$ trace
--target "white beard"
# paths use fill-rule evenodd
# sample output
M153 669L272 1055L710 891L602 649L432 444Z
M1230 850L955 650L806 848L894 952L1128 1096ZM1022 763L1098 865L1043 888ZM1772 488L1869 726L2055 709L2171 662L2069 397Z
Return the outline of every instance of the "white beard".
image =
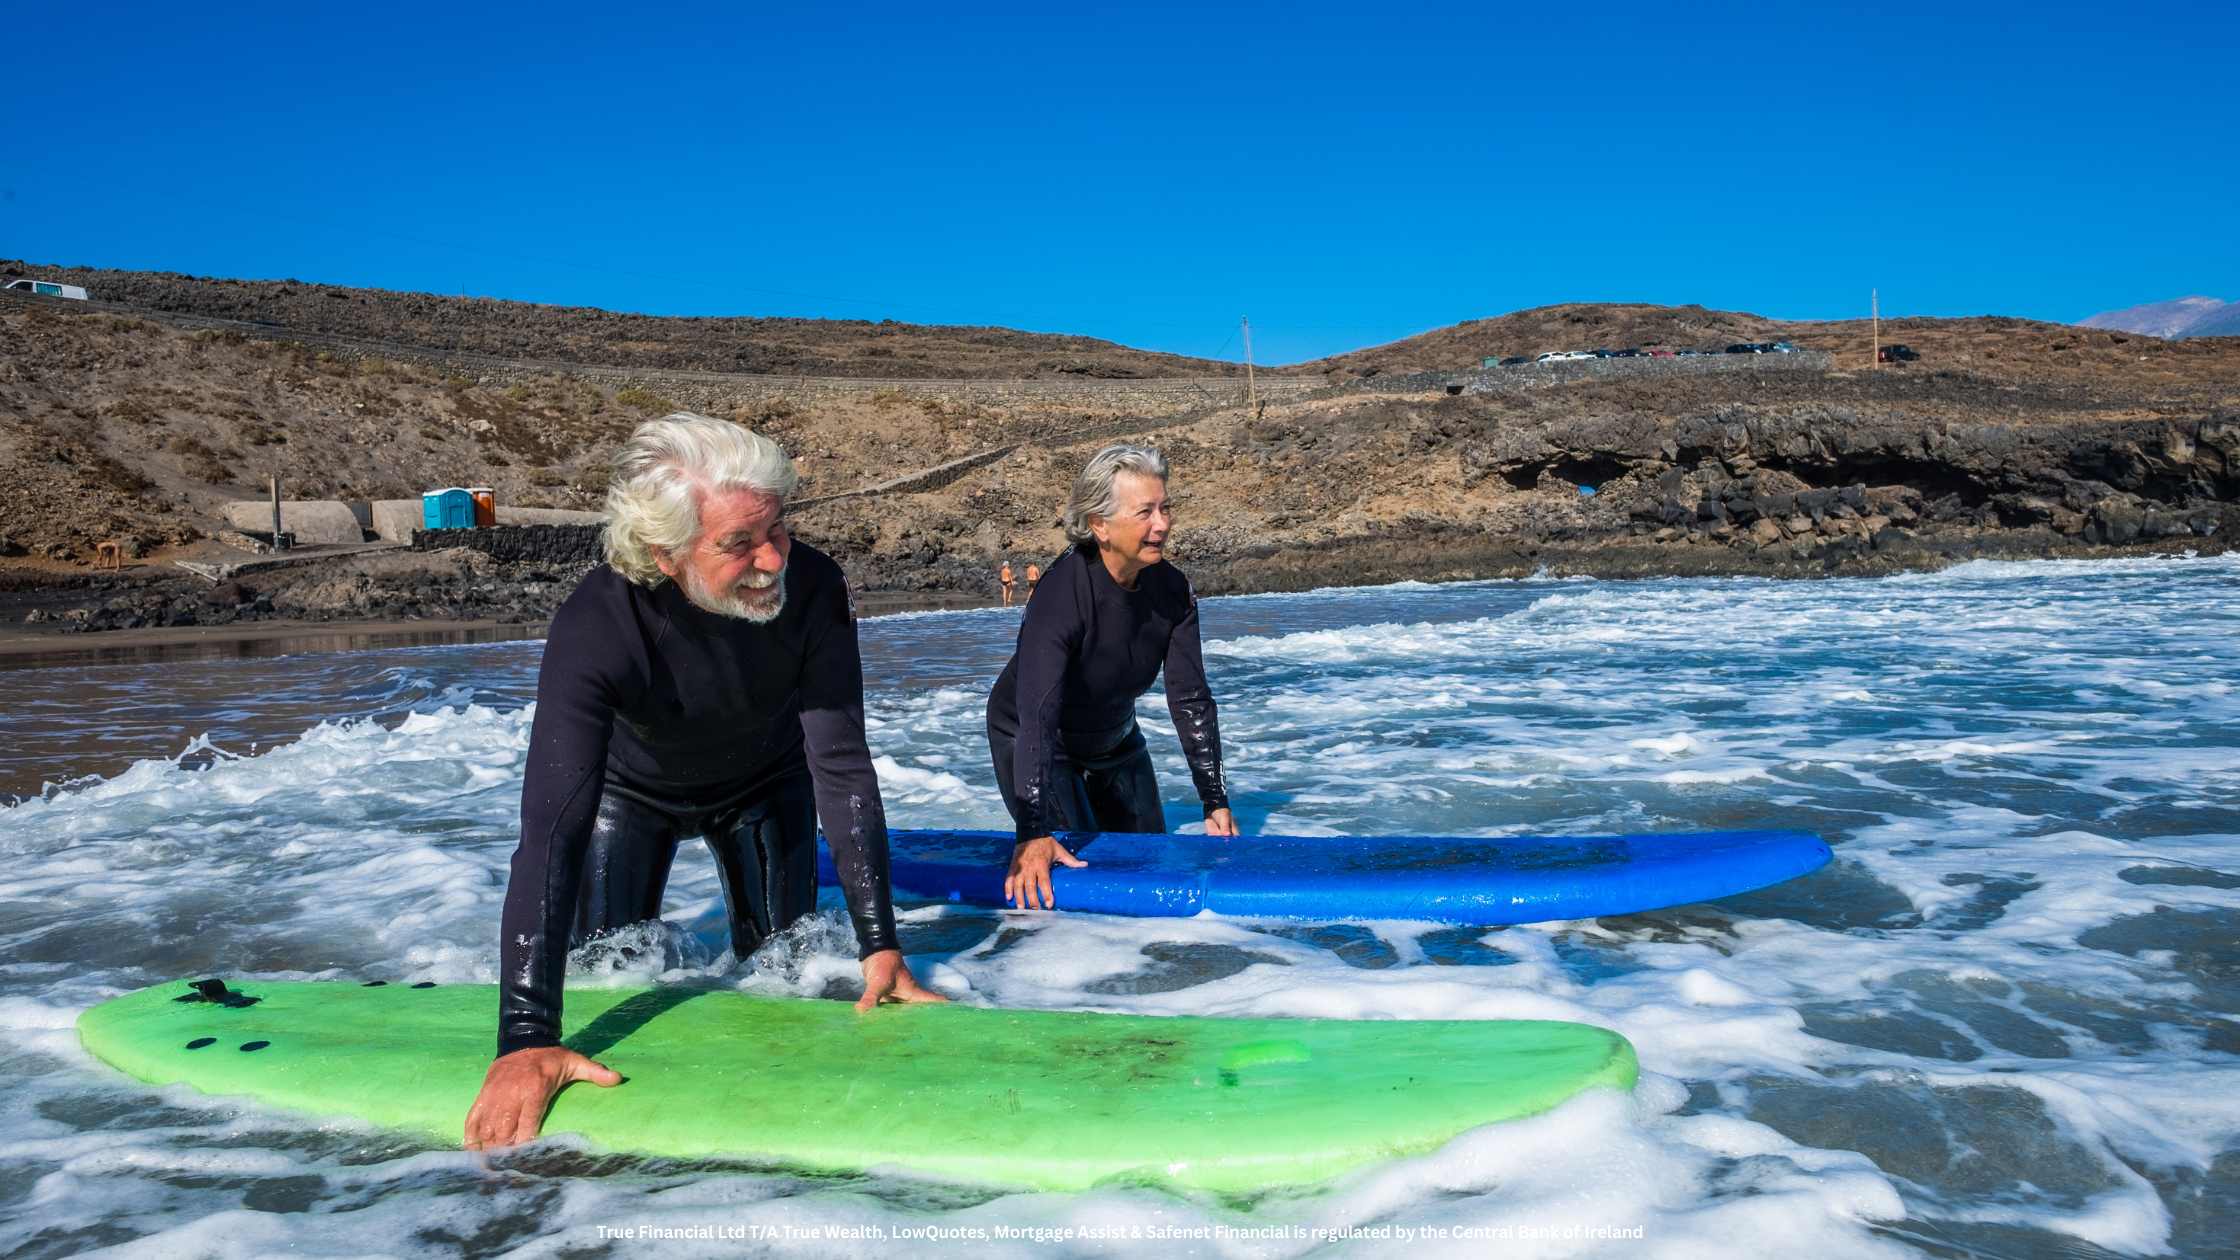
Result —
M769 586L762 588L750 588L767 597L751 602L740 596L736 590L720 596L706 590L688 570L680 574L680 587L690 602L709 612L762 625L775 620L783 611L786 597L785 568L770 576ZM765 576L757 573L749 581Z

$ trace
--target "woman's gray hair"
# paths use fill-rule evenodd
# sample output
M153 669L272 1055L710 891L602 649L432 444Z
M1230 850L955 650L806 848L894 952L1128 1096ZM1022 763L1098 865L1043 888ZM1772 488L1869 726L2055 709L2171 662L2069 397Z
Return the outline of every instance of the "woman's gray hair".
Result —
M608 564L634 583L653 588L665 580L652 551L680 552L694 542L700 529L698 495L710 490L746 489L783 498L794 490L799 478L791 460L776 442L736 424L695 413L678 412L641 424L613 457L605 511L604 549Z
M1155 448L1115 443L1100 450L1090 460L1075 480L1062 520L1065 536L1075 544L1092 544L1096 539L1089 522L1091 517L1112 517L1116 507L1116 479L1121 472L1130 472L1166 481L1169 475L1169 461Z

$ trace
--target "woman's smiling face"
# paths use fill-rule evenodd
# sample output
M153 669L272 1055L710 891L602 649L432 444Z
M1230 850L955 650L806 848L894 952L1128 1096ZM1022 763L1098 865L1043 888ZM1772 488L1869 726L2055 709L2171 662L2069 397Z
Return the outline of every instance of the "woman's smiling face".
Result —
M1093 518L1090 525L1101 550L1115 558L1124 572L1131 573L1161 562L1174 519L1165 480L1132 471L1122 471L1114 479L1114 512L1109 516Z

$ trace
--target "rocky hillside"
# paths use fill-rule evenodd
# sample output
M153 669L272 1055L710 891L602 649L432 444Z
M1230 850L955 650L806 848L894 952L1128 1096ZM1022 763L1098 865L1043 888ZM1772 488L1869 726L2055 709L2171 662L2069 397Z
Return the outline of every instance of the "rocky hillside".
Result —
M1577 303L1535 308L1494 317L1471 320L1387 344L1350 352L1300 366L1334 379L1426 371L1453 371L1477 366L1484 357L1528 356L1569 349L1723 346L1738 341L1777 340L1779 324L1747 313L1713 311L1700 306L1673 307L1618 303Z
M1861 575L1940 566L1964 559L2222 550L2240 540L2240 408L2152 413L2051 391L2025 399L2031 415L2018 423L2002 386L1968 378L1762 371L1653 381L1595 380L1519 396L1338 394L1324 399L1046 432L987 465L925 490L826 500L794 511L796 534L836 555L859 590L988 598L999 561L1048 560L1063 544L1054 522L1063 486L1097 444L1120 435L1160 444L1174 462L1178 560L1207 594L1388 581L1528 576L1538 570L1620 577L1668 574ZM582 569L439 552L371 557L249 576L215 589L182 576L129 579L67 576L31 592L0 579L0 608L45 624L97 629L249 620L482 616L533 621L550 614ZM902 442L930 443L949 418L897 410L883 416ZM796 449L815 449L814 426L786 430Z
M507 384L487 384L425 364L345 355L218 330L186 331L139 318L90 315L31 302L0 302L0 478L13 492L0 500L0 561L84 563L99 540L120 539L131 553L154 556L215 531L223 502L262 496L268 475L279 475L289 498L360 500L414 497L431 485L490 484L503 502L532 507L595 508L604 494L607 455L638 422L680 407L653 389L605 387L563 372L509 374ZM799 403L775 399L711 407L780 438L798 458L808 495L844 491L995 447L1112 422L1116 413L1077 406L1011 407L942 401L892 390Z
M841 558L860 590L986 595L997 562L1051 557L1062 544L1054 525L1064 486L1096 445L1123 436L1160 443L1175 461L1181 557L1207 592L1528 573L1542 567L1599 574L1884 572L1977 556L2089 555L2127 548L2221 550L2240 536L2240 341L2173 341L2015 320L1891 321L1884 335L1919 349L1921 361L1869 371L1858 324L1793 325L1694 308L1568 306L1484 320L1332 362L1334 373L1472 366L1485 354L1558 346L1788 339L1829 349L1831 366L1742 362L1712 374L1610 374L1461 396L1339 387L1249 410L1222 397L1170 415L1032 400L977 405L893 389L802 402L724 398L716 377L704 406L774 434L799 458L807 478L798 532ZM491 377L157 322L0 302L0 475L16 492L0 502L0 565L17 569L0 591L41 593L40 616L86 627L254 617L544 616L575 576L558 565L405 558L334 562L246 581L214 603L185 577L86 578L92 543L114 537L158 560L213 529L217 503L254 494L276 469L294 497L404 498L431 484L492 484L510 504L587 508L600 500L606 455L633 425L674 405L649 388L604 386L561 369ZM845 494L968 456L970 466L890 492Z
M1668 572L1822 574L1935 566L1961 556L2077 554L2142 545L2220 550L2240 537L2240 396L2159 397L2155 388L2082 390L2051 381L2027 390L1971 373L1745 371L1702 376L1596 380L1511 394L1388 396L1354 393L1269 408L1264 415L1217 412L1145 432L1176 457L1184 551L1206 590L1271 589L1350 581L1517 575L1543 565L1612 576ZM1024 451L923 502L926 538L951 538L989 519L1026 532L1014 545L1055 544L1031 512L1086 450ZM876 557L875 537L851 536Z
M1138 350L1094 338L1030 333L1001 328L814 319L661 317L598 309L346 287L289 280L232 280L159 272L115 271L0 260L0 277L29 276L83 286L96 300L162 313L246 321L297 331L501 358L674 370L843 377L1028 379L1078 377L1113 379L1242 375L1237 364Z

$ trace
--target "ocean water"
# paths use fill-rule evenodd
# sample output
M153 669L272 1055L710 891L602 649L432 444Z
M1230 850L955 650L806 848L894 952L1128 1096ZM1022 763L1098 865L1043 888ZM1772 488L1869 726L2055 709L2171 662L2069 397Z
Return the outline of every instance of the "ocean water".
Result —
M1938 575L1831 581L1489 582L1207 600L1202 611L1240 818L1256 833L1502 835L1798 825L1827 836L1837 860L1819 873L1755 894L1657 913L1486 931L1397 922L1146 921L905 904L903 938L919 976L964 1002L1157 1014L1581 1020L1624 1032L1645 1069L1634 1095L1598 1094L1328 1183L1233 1200L1126 1184L1079 1194L1021 1194L876 1169L852 1177L614 1157L556 1138L495 1159L120 1078L77 1048L75 1015L116 992L188 974L491 982L539 643L0 673L0 892L0 1235L17 1255L627 1255L650 1245L614 1236L623 1228L686 1230L662 1254L1127 1254L1163 1231L1162 1253L1261 1257L1408 1249L1430 1255L2199 1256L2240 1255L2240 560L2173 558L1964 566ZM1007 657L1016 615L991 611L892 616L863 623L873 740L891 821L900 826L1003 826L980 728L984 689ZM580 961L577 985L685 979L818 997L853 983L852 946L834 905L749 961L727 955L711 866L695 845L680 855L662 929ZM1198 824L1158 693L1142 709L1176 828ZM884 1229L886 1241L787 1234ZM1000 1226L1043 1234L979 1242Z

